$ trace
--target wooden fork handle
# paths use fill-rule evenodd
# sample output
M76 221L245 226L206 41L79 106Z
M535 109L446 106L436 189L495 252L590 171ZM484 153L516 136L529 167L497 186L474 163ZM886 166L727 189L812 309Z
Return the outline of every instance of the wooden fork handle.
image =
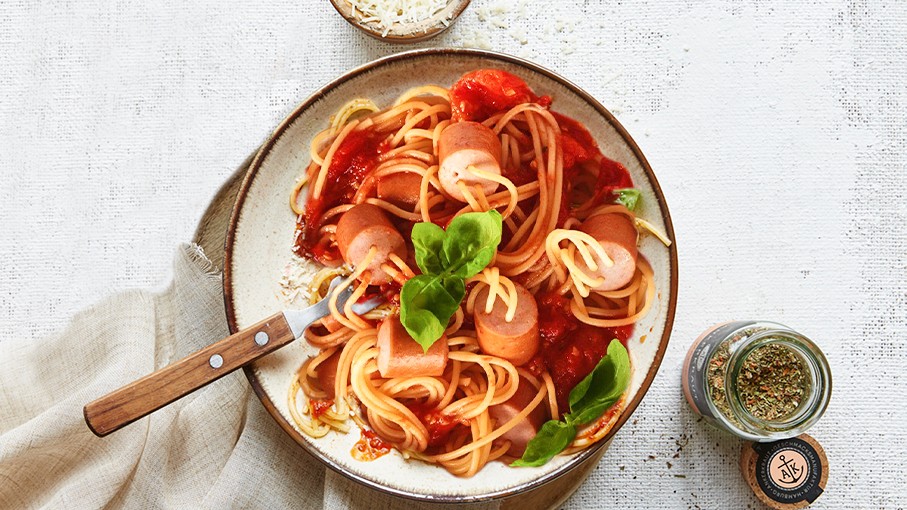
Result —
M102 437L178 399L291 342L295 338L283 313L277 313L269 318L200 350L182 359L106 395L84 406L84 417L89 428L98 436Z

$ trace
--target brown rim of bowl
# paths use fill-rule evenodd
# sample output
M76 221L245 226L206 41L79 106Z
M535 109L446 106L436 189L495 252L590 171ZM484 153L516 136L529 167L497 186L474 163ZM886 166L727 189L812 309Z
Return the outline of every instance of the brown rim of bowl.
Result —
M442 33L452 26L470 3L471 0L448 0L448 7L452 2L456 5L450 16L449 23L445 25L439 19L423 32L417 32L410 35L402 35L391 33L385 36L381 31L369 24L364 24L347 8L340 4L346 4L348 0L330 0L331 4L340 16L344 18L347 22L367 35L381 41L392 43L410 44L428 40Z
M280 124L258 152L248 170L238 194L231 216L225 243L224 273L223 280L226 315L231 333L238 332L231 285L232 250L236 228L246 196L262 162L276 141L301 113L334 88L352 78L389 63L438 55L459 55L489 59L517 65L541 74L559 83L594 107L620 134L638 159L655 192L665 224L666 234L673 241L669 249L671 276L670 293L664 330L658 350L640 389L604 438L581 452L559 469L534 480L511 488L477 496L467 495L431 495L417 494L386 486L345 470L309 444L280 413L263 389L250 365L244 366L244 371L255 393L269 413L286 433L302 446L305 451L319 459L333 470L354 481L388 494L415 500L440 503L469 503L507 498L542 486L566 474L609 442L633 413L650 387L663 359L672 329L676 308L678 284L678 258L672 221L662 190L649 164L636 143L614 116L593 97L571 82L546 68L517 57L490 51L460 48L428 48L394 54L375 60L349 71L317 90L304 101Z

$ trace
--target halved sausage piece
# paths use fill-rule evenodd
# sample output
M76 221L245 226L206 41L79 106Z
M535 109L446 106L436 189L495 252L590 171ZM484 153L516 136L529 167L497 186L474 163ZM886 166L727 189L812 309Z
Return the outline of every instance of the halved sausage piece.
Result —
M638 232L634 224L627 216L617 213L596 215L588 219L579 226L579 230L587 233L599 241L605 252L615 264L609 267L596 256L597 270L589 273L598 275L604 278L604 282L592 290L605 291L615 290L623 287L631 281L635 273L638 254L637 245ZM581 258L577 262L582 269L589 270L587 266Z
M379 178L376 188L377 197L387 201L399 207L411 210L419 200L422 176L416 173L406 172L400 172L383 176Z
M496 182L476 176L466 170L470 165L482 171L498 175L501 174L500 162L501 148L500 140L491 129L479 123L466 121L449 124L441 133L438 145L440 167L439 172L440 183L445 192L455 199L465 202L465 198L457 183L461 181L465 183L472 189L474 184L479 184L486 196L492 194L500 184Z
M479 346L484 353L506 359L517 366L523 365L535 355L539 347L538 308L534 297L523 285L515 284L517 295L516 312L511 322L506 321L507 306L501 298L497 298L490 313L485 312L486 301L489 294L489 287L482 288L475 301L474 318Z
M525 451L527 443L534 437L547 418L545 400L541 401L526 417L521 419L515 426L500 437L512 442L507 454L516 457L521 457ZM496 421L496 427L501 427L526 408L536 396L538 391L529 381L520 376L518 390L511 398L501 404L489 407L489 416Z
M332 315L327 315L321 319L321 324L329 333L333 333L343 328L343 325L338 322Z
M392 317L385 320L378 329L377 345L378 349L377 362L378 370L383 378L431 376L439 376L443 374L448 360L448 348L446 334L437 340L426 352L408 333L398 317Z
M316 367L316 372L319 383L323 391L327 394L327 398L333 399L335 396L335 383L339 360L342 350L338 348L334 353Z
M388 260L389 254L394 253L405 259L407 250L403 238L387 217L382 209L372 204L363 203L355 206L343 214L338 222L335 235L336 241L345 262L358 269L358 265L366 258L372 245L377 248L377 253L366 269L370 274L370 284L378 285L390 282L392 278L380 267Z

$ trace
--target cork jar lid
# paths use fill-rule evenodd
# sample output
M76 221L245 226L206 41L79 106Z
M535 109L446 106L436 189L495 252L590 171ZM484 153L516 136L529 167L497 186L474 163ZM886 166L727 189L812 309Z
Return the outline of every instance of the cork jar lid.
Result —
M806 507L823 493L828 477L828 460L822 447L815 439L805 433L797 437L766 443L748 443L744 445L741 456L740 464L743 475L749 485L760 500L771 508L786 510Z

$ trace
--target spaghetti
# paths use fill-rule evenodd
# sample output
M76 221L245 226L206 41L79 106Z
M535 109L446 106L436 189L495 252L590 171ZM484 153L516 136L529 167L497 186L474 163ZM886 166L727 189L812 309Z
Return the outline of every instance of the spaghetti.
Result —
M327 266L309 284L312 303L327 296L330 280L339 275L352 275L345 282L354 292L343 308L330 299L331 315L305 333L305 339L321 353L302 364L289 392L291 416L298 427L312 437L349 430L349 420L373 432L407 457L439 465L458 476L473 476L489 462L516 458L543 421L567 413L567 393L594 368L612 337L626 342L636 321L646 315L656 296L651 266L636 253L637 219L632 211L614 203L613 191L633 185L624 167L604 157L582 124L550 110L551 98L536 96L520 79L503 71L482 70L467 74L450 89L428 85L407 91L386 110L365 99L350 100L331 120L330 126L311 140L310 163L290 193L290 204L298 219L294 252ZM462 214L498 210L503 220L502 240L490 265L465 281L467 292L437 344L400 364L404 371L440 360L440 368L392 376L381 351L396 345L382 329L398 315L401 287L421 272L414 262L412 243L396 244L395 232L409 232L416 222L431 222L443 227ZM625 405L622 399L596 421L582 429L566 453L579 450L605 437ZM384 305L359 317L350 306L360 298L380 293L388 299ZM609 238L615 229L596 227L604 221L630 224L629 242ZM515 355L501 354L530 335L536 342ZM455 128L463 131L462 139L450 140ZM342 225L358 213L355 228ZM450 165L464 160L451 179ZM528 322L531 332L517 331Z

